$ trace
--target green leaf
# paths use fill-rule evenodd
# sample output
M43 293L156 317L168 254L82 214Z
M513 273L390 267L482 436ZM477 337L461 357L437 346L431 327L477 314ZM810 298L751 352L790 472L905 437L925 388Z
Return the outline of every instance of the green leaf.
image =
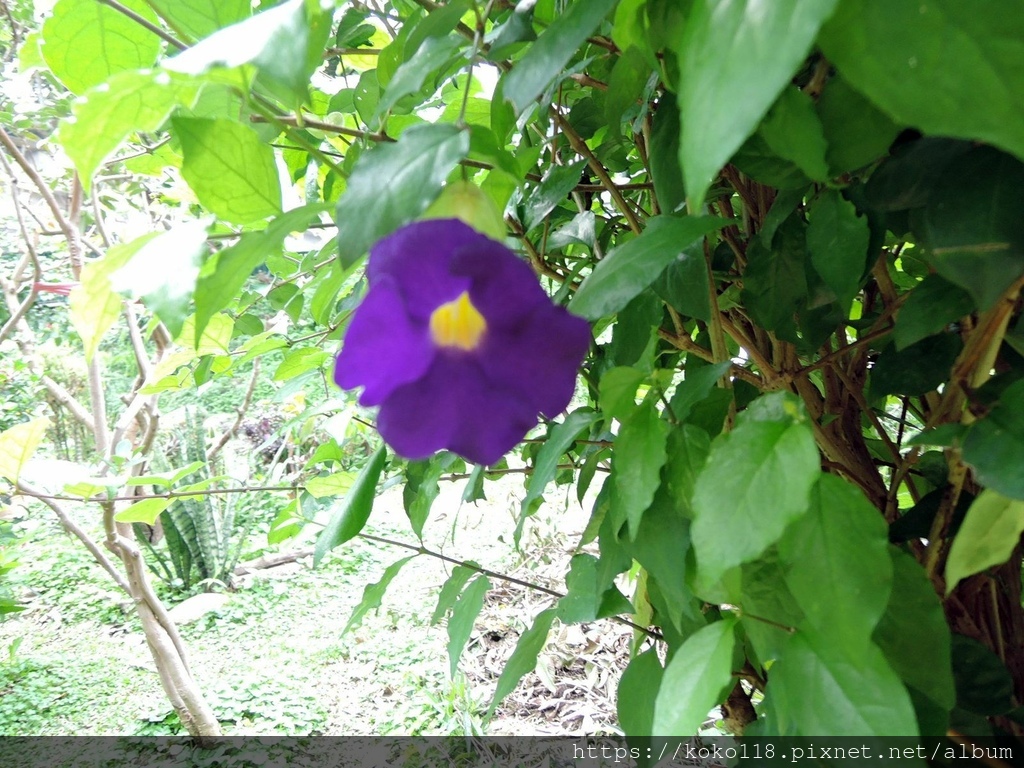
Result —
M697 480L710 452L710 438L707 432L701 428L692 424L684 424L670 432L667 446L668 454L664 482L676 509L685 518L692 519L694 515L692 501Z
M491 583L485 576L480 575L463 591L454 605L447 627L449 639L447 646L450 663L450 677L455 678L459 659L468 641L476 619L482 609L486 594L491 588Z
M357 478L356 473L349 471L340 471L323 476L310 478L304 482L305 490L316 499L348 493L352 488Z
M32 456L40 444L50 423L48 418L38 418L33 420L14 425L0 434L0 477L7 479L11 484L16 485L21 471L25 464Z
M204 461L195 461L181 468L169 470L165 472L130 477L124 483L129 486L156 485L167 488L194 473L206 465Z
M870 393L872 397L894 393L917 395L931 391L947 380L951 367L959 354L962 346L959 336L952 334L941 334L927 337L901 350L897 350L894 344L886 344L871 370Z
M688 208L691 214L700 210L706 192L718 171L753 132L806 57L823 22L832 14L837 0L781 0L767 4L743 0L697 0L675 49L680 68L679 104L682 124L680 155L688 197Z
M711 318L709 275L707 263L704 256L703 243L697 243L687 249L665 269L652 285L652 290L663 300L670 305L682 316L709 322Z
M836 75L829 80L816 104L827 144L826 157L831 175L836 176L864 167L885 154L901 130L891 119L851 86L841 75Z
M674 217L660 216L649 220L647 227L641 235L614 249L603 258L581 285L569 305L571 311L587 319L594 320L621 310L637 295L655 281L658 277L674 260L685 257L685 251L711 233L729 224L730 220L717 217L701 216Z
M732 674L732 660L736 639L736 619L730 617L710 624L691 635L672 657L666 668L655 701L652 733L684 737L695 735L711 709L721 702L735 684Z
M430 625L436 625L454 604L464 586L472 577L480 572L479 567L470 567L473 563L468 562L464 565L458 565L454 567L450 576L441 588L437 604L430 620Z
M766 329L771 330L788 339L793 335L794 314L807 297L806 266L807 251L806 228L799 216L792 215L778 228L769 251L758 239L751 242L747 250L748 263L744 276L742 297L754 319Z
M965 291L936 274L930 274L923 279L911 292L898 314L893 336L897 350L901 350L927 337L938 333L943 330L951 323L974 311L974 303Z
M210 223L207 218L179 225L148 240L136 249L126 264L110 274L109 281L113 290L142 300L146 307L158 315L174 338L180 335L185 318L189 313L189 307L203 256L206 250L207 229Z
M498 680L495 692L487 712L487 718L491 717L498 705L517 685L522 677L534 669L539 654L546 642L548 633L557 611L550 607L536 616L532 626L521 635Z
M907 685L919 691L948 711L954 706L956 697L952 668L950 633L940 600L923 569L911 555L893 547L890 551L893 563L893 585L886 610L874 631L873 639L881 649L889 663Z
M1024 400L1024 381L1018 381L1004 391L998 404L983 418L972 425L963 441L963 460L974 467L978 481L985 486L1012 499L1024 500L1024 410L1019 406Z
M636 396L638 387L647 379L646 374L632 367L620 366L607 370L601 378L599 388L599 400L602 411L610 418L616 418L621 421L636 409Z
M787 527L807 511L812 488L820 473L820 460L809 423L800 403L794 396L780 392L761 397L739 416L734 430L717 438L712 444L710 455L697 480L693 496L695 518L691 531L698 566L707 581L714 582L731 568L754 559L780 538Z
M314 567L318 564L329 551L355 537L362 529L369 518L376 492L377 483L386 463L386 451L382 445L375 452L360 472L346 498L333 513L329 522L317 539L314 554Z
M603 583L598 568L598 559L588 554L575 554L570 561L570 571L566 578L567 593L557 603L557 616L562 623L575 623L592 621L612 615L624 613L633 613L633 607L619 591L617 587Z
M190 107L198 96L200 84L163 72L144 70L118 73L105 82L84 92L72 105L74 119L60 124L59 133L61 144L77 168L85 191L89 191L93 175L132 132L154 132L163 125L172 111L179 106Z
M433 37L428 39L417 49L413 55L398 68L389 82L376 108L376 113L370 124L375 123L403 97L418 93L423 87L429 77L439 75L455 57L460 47L461 39L452 35L447 37Z
M778 99L765 118L760 129L761 136L776 155L794 163L806 175L813 180L822 181L828 178L828 168L826 162L826 145L822 124L815 111L813 99L797 87L788 87L783 90Z
M535 227L543 223L550 212L567 197L581 180L581 171L586 165L586 161L582 160L566 166L552 166L545 174L543 179L529 194L526 200L523 218L523 224L526 231L530 231Z
M657 648L653 647L647 651L633 658L622 673L617 687L617 710L620 727L627 736L650 736L654 734L653 727L656 695L660 688L665 672L658 656Z
M530 47L504 79L504 97L512 103L517 112L521 112L546 89L549 84L561 73L572 58L614 6L617 0L588 0L571 4L565 13L558 16Z
M855 206L847 200L836 190L826 190L811 205L806 236L812 264L827 286L834 292L843 312L848 312L851 303L858 290L861 277L867 269L870 233L867 218L858 216Z
M659 98L658 107L653 118L649 151L650 172L660 210L666 213L676 212L685 201L685 191L679 159L680 129L679 108L674 94L667 91Z
M580 433L587 429L599 418L599 414L581 409L570 414L560 423L553 425L546 441L539 451L534 464L534 470L527 483L527 494L521 505L522 515L529 515L534 511L535 501L541 497L546 487L555 477L559 460L574 443Z
M79 285L73 289L69 297L70 320L82 339L86 361L90 363L98 348L103 337L121 314L123 300L111 287L111 275L127 264L142 247L156 237L155 233L144 236L125 244L113 245L99 260L86 262L81 272Z
M309 371L320 369L331 357L330 353L315 347L306 347L289 350L284 356L282 361L273 374L273 381L288 381Z
M614 481L619 513L628 523L630 539L635 539L643 513L650 505L660 484L660 471L667 458L666 445L669 429L668 424L661 419L654 404L649 400L623 421L615 443L612 477Z
M252 8L250 0L148 0L154 9L178 35L191 40L199 40L222 28L249 18Z
M766 694L778 719L779 732L789 735L816 736L919 736L916 717L907 691L876 646L868 643L856 654L832 642L831 635L812 634L802 631L792 636L786 645L784 656L773 665Z
M731 368L731 361L725 361L720 363L689 368L684 372L684 380L677 385L676 390L670 402L672 413L678 421L685 422L694 406L707 398L717 383Z
M893 570L888 548L887 526L879 511L869 503L858 488L833 475L822 474L812 491L809 511L788 528L779 542L779 555L786 568L787 585L809 621L819 632L828 633L855 649L869 642L873 630L886 609L893 580Z
M982 140L1024 157L1024 101L1010 95L1024 92L1024 19L1015 0L989 0L982 4L965 4L957 0L895 0L881 4L866 0L843 0L831 21L823 27L819 43L830 62L834 63L844 78L902 125L915 127L929 134Z
M373 243L421 214L440 193L442 184L452 169L469 153L469 133L445 124L423 124L413 126L404 131L397 142L382 144L360 156L337 207L337 219L339 231L339 251L343 265L350 264L365 254Z
M297 105L307 99L309 78L322 61L323 45L326 41L330 17L319 3L308 3L303 0L289 0L216 32L164 63L167 69L193 75L203 74L215 68L236 68L248 64L255 65L261 83L265 85L278 97Z
M115 520L120 523L129 523L140 522L151 526L155 524L158 517L172 502L172 498L148 498L134 503L115 515Z
M382 601L387 588L405 564L417 556L411 555L392 564L387 568L379 581L368 585L364 589L362 599L353 611L346 625L341 634L345 634L360 624L367 613L380 607Z
M53 74L72 92L78 94L105 81L112 74L151 66L159 54L161 42L157 36L134 20L102 2L83 2L79 0L58 0L42 29L42 55ZM157 20L149 6L141 0L122 0L123 5L146 20L153 22Z
M403 495L403 504L413 530L417 537L422 539L422 531L432 505L439 494L439 480L442 474L450 470L451 466L458 458L454 453L443 452L424 461L410 462L407 467Z
M272 147L262 142L252 129L230 119L172 118L174 130L181 141L184 157L182 174L204 207L226 221L239 224L248 224L281 213L281 184Z
M970 507L950 549L945 572L947 594L951 593L961 580L995 565L999 565L1007 561L1016 547L1024 530L1024 501L1010 499L992 490L986 489L978 496Z
M939 274L968 291L980 310L988 309L1012 283L1024 273L1024 219L1019 215L1024 203L1024 163L988 147L978 147L948 162L929 194L921 231L927 249L926 258Z
M1013 706L1014 680L1001 659L980 641L958 634L952 634L953 671L956 688L957 708L982 715L998 715L1008 713Z
M666 479L658 490L652 503L644 513L635 539L628 547L630 555L643 566L660 590L670 622L681 632L690 626L694 617L694 597L686 582L686 562L690 544L689 525L668 489ZM667 478L671 476L671 464L662 475Z

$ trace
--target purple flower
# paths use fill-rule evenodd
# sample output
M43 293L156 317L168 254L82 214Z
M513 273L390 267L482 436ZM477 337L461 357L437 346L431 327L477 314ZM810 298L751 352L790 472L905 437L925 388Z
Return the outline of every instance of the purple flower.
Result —
M589 323L552 304L530 268L503 245L479 233L457 219L414 222L378 242L371 250L367 271L369 291L351 321L335 369L335 382L342 388L364 387L359 402L365 406L380 405L377 423L380 433L398 454L418 460L446 447L475 463L490 465L515 446L536 423L538 412L552 417L566 408L574 392L576 373L590 341Z

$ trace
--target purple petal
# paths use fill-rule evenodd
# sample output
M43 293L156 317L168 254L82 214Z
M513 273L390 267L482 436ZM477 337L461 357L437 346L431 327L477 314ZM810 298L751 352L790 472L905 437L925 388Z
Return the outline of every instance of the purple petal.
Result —
M489 384L472 356L457 353L443 354L438 355L426 376L397 390L381 405L377 422L379 432L398 454L411 459L422 459L443 448L449 448L474 463L491 464L516 445L536 421L536 412L507 389Z
M436 355L426 326L411 320L405 310L401 298L392 278L383 275L369 291L350 322L341 351L336 362L334 376L339 387L349 389L361 386L365 388L359 400L362 404L368 406L380 404L396 389L423 376Z
M489 335L479 353L478 359L492 385L513 389L517 396L548 417L553 417L566 408L574 392L577 372L589 346L590 328L588 322L570 314L563 308L549 305L531 314L518 328L506 332L498 331Z
M448 386L448 377L443 355L438 355L433 366L420 380L405 385L397 390L382 404L377 417L378 430L385 441L401 456L416 460L425 458L445 447L454 433L459 415L459 407Z
M371 287L386 276L390 276L398 286L409 314L414 320L425 321L437 307L457 297L469 288L470 280L451 273L453 255L460 249L488 239L458 220L431 220L407 225L379 242L372 247L367 267L367 275Z
M518 326L531 314L544 305L550 304L550 300L540 285L537 277L530 266L502 244L484 237L480 242L462 248L454 257L451 268L454 274L469 277L472 282L469 290L471 301L486 318L490 327L505 328Z

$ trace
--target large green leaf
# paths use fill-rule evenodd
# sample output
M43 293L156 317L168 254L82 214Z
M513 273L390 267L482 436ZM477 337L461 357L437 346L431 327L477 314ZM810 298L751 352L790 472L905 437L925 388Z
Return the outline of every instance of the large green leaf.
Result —
M947 710L953 707L956 697L952 671L950 634L940 600L925 572L912 556L896 548L890 548L893 565L893 583L888 605L874 632L873 640L880 647L889 663L907 685L919 691Z
M891 0L882 4L871 0L843 0L831 21L823 28L819 42L829 60L834 63L847 81L899 122L931 134L983 140L1024 157L1024 60L1024 18L1017 0L983 0L966 4L958 0Z
M661 419L653 403L648 401L623 421L615 443L615 453L613 461L613 478L619 515L628 523L630 539L635 537L639 527L641 516L651 503L660 484L660 471L667 458L666 441L669 430L668 424Z
M449 639L447 647L450 664L450 674L453 679L456 673L459 659L468 641L476 619L482 609L486 594L492 587L486 576L480 575L465 588L454 605L447 627Z
M679 104L682 127L680 153L690 212L698 212L716 173L753 132L808 53L822 24L832 13L837 0L778 0L768 3L751 0L697 0L675 49L680 68Z
M664 676L665 671L661 664L656 646L633 658L621 675L617 691L617 711L620 725L626 736L653 736L654 711L656 696Z
M987 415L972 426L963 441L963 460L973 466L979 481L987 487L1013 499L1024 500L1024 410L1020 405L1024 400L1024 381L1018 381L1004 391L999 402Z
M207 231L210 221L206 219L179 225L146 241L134 251L127 263L109 276L110 286L116 291L142 300L146 307L158 315L174 338L179 335L189 308L206 245Z
M814 634L801 631L794 635L786 645L783 657L773 665L766 695L771 700L781 734L805 736L918 736L916 717L907 691L878 648L871 643L854 653L833 641L832 635Z
M1010 499L992 490L984 490L971 505L950 549L945 572L947 594L951 592L962 579L1007 561L1019 542L1024 528L1024 501Z
M729 224L729 220L716 217L678 217L662 216L651 219L641 235L614 249L603 258L581 285L569 305L570 310L587 319L595 320L624 308L632 299L656 280L663 270L688 249L709 234Z
M826 144L822 125L814 107L814 101L807 94L795 87L786 87L761 124L760 135L776 155L795 164L806 176L814 180L823 181L829 176L826 161Z
M73 93L82 93L89 88L103 82L114 73L152 66L161 48L161 41L157 36L134 20L105 4L97 1L59 0L42 28L42 55L53 74ZM121 0L123 5L146 20L156 22L156 16L143 0Z
M840 642L856 648L869 642L874 628L886 609L893 580L893 569L888 550L887 528L881 514L866 499L858 488L835 476L822 474L812 492L809 511L790 527L779 542L779 554L786 568L787 585L809 621L821 633L829 632Z
M122 311L122 298L112 289L110 276L129 262L137 252L158 234L152 233L127 243L113 246L99 260L87 262L83 267L80 276L80 284L74 288L69 296L70 320L83 341L83 351L87 361L91 361L97 350L103 337L112 326Z
M807 294L806 264L807 258L806 226L798 215L791 215L776 231L770 249L763 246L760 240L753 240L748 247L747 253L748 263L744 276L742 298L753 318L766 329L774 331L786 340L794 340L794 315L801 303L805 302Z
M1024 217L1019 216L1024 204L1024 163L989 147L978 147L951 160L943 169L941 175L930 191L919 233L927 246L926 258L940 275L965 289L973 298L979 309L988 309L1024 271Z
M816 104L816 108L822 124L827 145L826 157L831 175L836 176L862 167L884 155L900 131L900 127L851 86L845 79L837 75L830 79Z
M361 155L337 206L337 218L339 233L339 251L343 264L349 264L364 255L372 244L422 213L439 194L443 183L451 171L469 152L470 133L445 124L414 125L404 131L397 142L383 144Z
M437 604L430 620L431 625L437 624L451 609L467 582L481 570L468 560L466 565L458 565L453 568L450 576L445 582L440 591Z
M17 483L21 471L25 464L32 456L44 437L50 421L46 418L38 418L30 421L14 425L0 434L0 477L4 478L13 484Z
M164 63L168 69L194 75L203 74L215 68L235 68L250 64L256 67L260 81L281 98L297 104L306 99L310 76L322 62L323 47L329 30L330 16L319 2L308 3L303 0L289 0L218 31Z
M562 623L589 622L612 615L633 613L633 606L614 585L609 585L604 582L597 557L587 554L576 554L571 559L569 572L566 577L567 592L557 603L557 616Z
M175 117L172 121L175 133L181 141L184 155L182 174L204 207L226 221L239 224L248 224L281 213L281 183L272 147L261 141L252 129L231 120Z
M84 187L88 191L94 174L102 164L132 132L154 132L163 124L173 109L179 105L190 107L199 93L200 84L176 75L149 70L117 73L104 84L88 90L72 104L74 120L60 124L59 135L62 145L77 168Z
M314 554L314 565L318 564L329 551L357 536L368 520L374 501L377 483L386 463L386 451L382 445L375 452L360 472L344 501L333 513L330 521L317 539Z
M679 736L694 736L711 709L721 702L735 684L732 674L733 651L736 643L736 618L727 618L710 624L691 635L673 656L666 668L655 701L652 733Z
M150 4L176 33L187 39L199 40L220 29L248 18L251 14L252 6L250 0L149 0Z
M787 527L808 510L811 489L819 476L820 461L810 426L799 402L794 396L779 392L762 397L741 414L733 431L720 436L713 442L710 455L697 480L693 496L695 517L691 534L698 565L706 580L713 583L730 568L754 559L780 538Z
M618 0L577 0L542 33L504 79L504 95L514 106L517 112L523 111L531 101L538 97L573 57L578 49L594 31Z
M556 615L555 608L549 608L536 616L531 627L522 633L497 682L495 692L487 712L488 717L492 715L500 702L514 689L522 677L534 669L539 654L546 642L548 633Z
M549 436L538 453L534 465L534 470L528 481L526 495L521 505L523 515L530 514L534 511L535 501L541 497L547 485L556 477L559 460L574 443L581 432L590 427L600 416L593 411L577 410L567 416L563 422L552 425Z
M859 286L860 278L867 268L870 233L867 218L859 216L853 204L844 199L838 191L826 190L812 205L809 212L810 218L807 230L807 245L814 268L836 296L844 313L848 311Z
M938 333L951 323L973 311L974 303L965 291L936 274L929 274L911 292L899 312L893 336L897 351L901 350L927 337Z

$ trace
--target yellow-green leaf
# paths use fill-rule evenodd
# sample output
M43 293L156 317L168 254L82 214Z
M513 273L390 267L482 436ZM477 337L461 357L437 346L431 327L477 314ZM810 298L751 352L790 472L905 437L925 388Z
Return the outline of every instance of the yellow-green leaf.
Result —
M26 462L30 459L42 440L49 422L47 418L39 418L13 426L0 434L0 477L6 478L13 484L17 483L20 473Z
M134 503L129 507L115 515L115 521L122 523L141 522L150 525L154 525L158 516L169 506L172 500L168 498L148 498Z

